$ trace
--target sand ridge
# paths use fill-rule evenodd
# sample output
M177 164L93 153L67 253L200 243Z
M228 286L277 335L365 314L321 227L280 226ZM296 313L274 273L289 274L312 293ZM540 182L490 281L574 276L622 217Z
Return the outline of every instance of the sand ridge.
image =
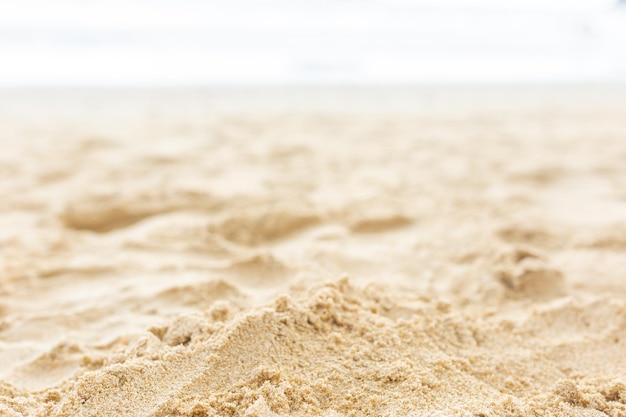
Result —
M13 93L0 100L0 136L5 154L0 156L0 246L0 416L357 416L400 415L509 416L626 415L626 315L625 188L626 124L620 114L626 95L599 87L534 90L503 88L467 90L329 90L324 92L268 90L246 98L244 92L202 93L93 92Z

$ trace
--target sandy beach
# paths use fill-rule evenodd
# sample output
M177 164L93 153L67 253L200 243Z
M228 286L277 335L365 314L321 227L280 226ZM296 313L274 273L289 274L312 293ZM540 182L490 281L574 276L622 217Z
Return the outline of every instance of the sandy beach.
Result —
M186 416L599 416L626 417L626 86L562 86L284 88L147 90L3 90L0 99L0 416L138 416L153 417Z

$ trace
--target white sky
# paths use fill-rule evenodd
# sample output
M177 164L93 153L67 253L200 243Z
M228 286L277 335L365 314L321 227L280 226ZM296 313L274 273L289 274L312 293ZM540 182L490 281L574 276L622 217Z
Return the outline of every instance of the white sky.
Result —
M227 2L192 0L177 1L155 0L60 0L56 1L32 0L12 1L0 0L0 85L144 85L246 83L362 83L567 81L612 81L626 78L626 10L619 11L612 0L511 0L507 1L485 0L231 0Z

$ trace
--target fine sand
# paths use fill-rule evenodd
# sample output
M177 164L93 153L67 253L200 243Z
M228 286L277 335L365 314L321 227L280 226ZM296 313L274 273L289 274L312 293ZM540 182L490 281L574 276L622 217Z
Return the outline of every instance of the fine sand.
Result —
M552 87L242 89L195 91L1 91L0 105L0 416L580 416L626 416L626 88L622 86Z

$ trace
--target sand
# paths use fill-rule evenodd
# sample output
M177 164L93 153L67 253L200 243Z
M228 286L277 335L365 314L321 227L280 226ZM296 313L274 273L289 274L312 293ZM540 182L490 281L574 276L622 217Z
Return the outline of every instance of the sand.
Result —
M626 416L626 88L622 86L552 87L512 87L177 90L173 91L2 91L0 104L0 416Z

